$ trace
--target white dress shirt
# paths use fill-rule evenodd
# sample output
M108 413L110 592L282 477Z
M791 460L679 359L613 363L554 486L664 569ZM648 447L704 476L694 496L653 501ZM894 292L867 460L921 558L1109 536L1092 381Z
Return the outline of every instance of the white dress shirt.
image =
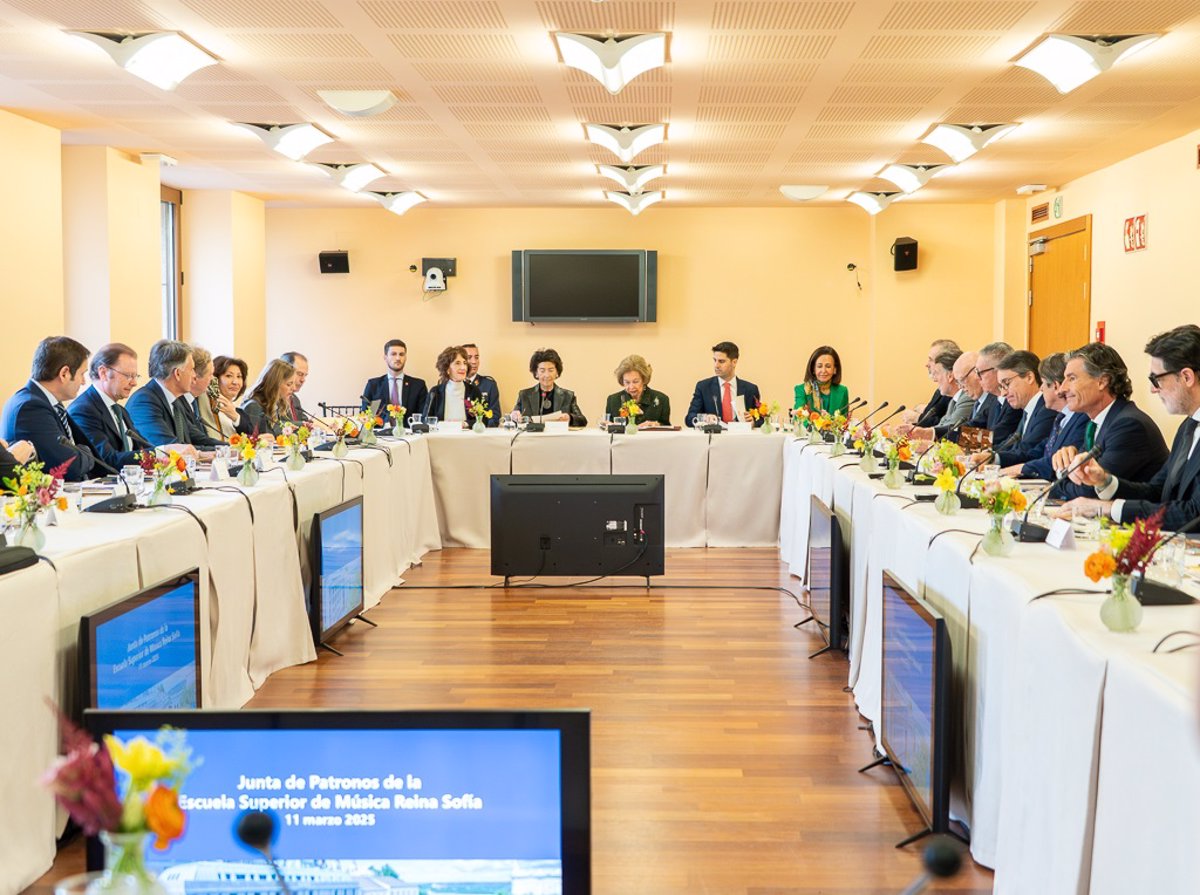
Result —
M466 400L465 383L447 380L445 390L445 398L443 412L445 420L465 422L467 418L465 402Z
M123 425L122 420L118 417L117 403L112 399L101 389L97 388L97 391L109 412L117 428L117 432L125 432L123 441L120 447L121 451L128 451L132 450L132 445L127 426Z

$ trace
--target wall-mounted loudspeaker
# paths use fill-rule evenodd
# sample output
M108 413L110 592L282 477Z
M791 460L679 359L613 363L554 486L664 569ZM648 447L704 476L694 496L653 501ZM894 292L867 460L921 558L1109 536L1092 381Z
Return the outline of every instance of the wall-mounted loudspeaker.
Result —
M344 251L328 251L319 253L319 265L321 274L349 273L349 261L348 252Z
M916 270L918 265L918 240L903 236L897 238L893 244L891 250L894 260L894 271Z

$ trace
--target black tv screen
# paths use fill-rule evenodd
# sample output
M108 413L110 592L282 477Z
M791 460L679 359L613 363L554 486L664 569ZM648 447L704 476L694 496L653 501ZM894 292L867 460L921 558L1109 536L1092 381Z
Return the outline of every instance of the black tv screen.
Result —
M201 664L198 570L146 589L79 619L78 657L83 708L120 709L189 709L201 705Z
M310 601L310 622L315 643L322 644L350 620L361 613L364 607L363 572L363 528L362 497L356 497L314 516L311 539L313 580Z
M660 475L492 475L491 480L491 573L500 576L582 575L589 576L628 575L643 576L664 574L664 477Z
M657 252L652 250L528 250L512 252L513 275L513 320L530 322L654 321L656 317Z
M817 497L812 495L809 522L809 538L805 584L809 595L809 610L824 634L829 649L842 650L847 649L849 629L849 556L842 534L841 524L833 510Z
M949 770L948 766L949 698L951 675L950 642L943 617L886 571L883 575L883 626L881 744L917 810L933 832L946 832L949 828Z
M147 849L147 862L168 891L236 892L263 891L278 884L261 857L238 842L233 831L242 812L257 810L272 814L277 826L272 851L293 892L490 892L590 893L590 769L589 714L586 710L294 711L87 713L84 723L97 739L110 732L125 740L140 735L152 741L163 724L184 730L194 767L181 788L180 806L187 812L185 833L164 850ZM100 870L103 850L94 838L88 845L88 869ZM219 880L245 880L241 889Z

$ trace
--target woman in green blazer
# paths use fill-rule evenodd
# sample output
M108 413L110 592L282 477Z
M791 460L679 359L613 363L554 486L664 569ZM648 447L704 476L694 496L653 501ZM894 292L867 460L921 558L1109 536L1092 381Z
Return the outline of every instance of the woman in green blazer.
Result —
M849 404L849 393L847 388L841 384L842 369L839 355L833 347L824 345L814 350L809 359L804 382L795 386L795 399L794 408L819 411L824 410L832 414L838 411L845 412Z
M643 412L635 418L638 425L671 426L669 397L665 394L648 388L653 369L640 355L630 355L622 360L614 372L617 380L623 390L608 396L605 412L611 420L619 420L621 405L631 399L637 402Z

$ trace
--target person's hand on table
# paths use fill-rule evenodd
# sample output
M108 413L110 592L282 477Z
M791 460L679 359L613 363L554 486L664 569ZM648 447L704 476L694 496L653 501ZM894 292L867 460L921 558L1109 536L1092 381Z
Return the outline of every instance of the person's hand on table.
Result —
M933 429L928 427L913 427L909 432L909 437L910 441L916 440L925 441L933 441L935 438L935 433Z
M1111 476L1094 460L1089 458L1069 475L1071 481L1081 485L1088 485L1096 488L1100 488L1107 484Z
M1005 467L1000 470L1000 475L1004 477L1010 477L1014 478L1019 477L1024 465L1020 463Z
M1088 518L1097 517L1105 518L1110 515L1113 502L1093 498L1079 497L1065 503L1051 511L1050 515L1059 519L1070 519L1077 515Z
M1079 452L1075 446L1069 445L1059 449L1054 453L1051 459L1052 466L1055 472L1060 472L1070 466Z
M989 450L990 451L982 451L971 454L968 465L971 466L986 464L991 462L993 457L993 452Z
M30 461L35 456L35 450L33 444L26 440L19 440L10 444L4 443L19 465L24 464Z

